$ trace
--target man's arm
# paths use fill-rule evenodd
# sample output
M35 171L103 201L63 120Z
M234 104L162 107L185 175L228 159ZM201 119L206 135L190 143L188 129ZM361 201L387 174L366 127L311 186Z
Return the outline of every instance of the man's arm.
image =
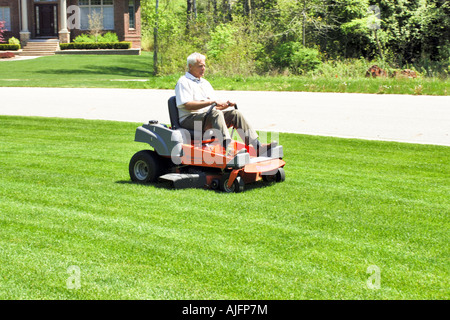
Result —
M218 101L219 100L212 100L210 97L214 96L214 90L210 84L206 81L204 90L201 90L204 92L205 100L192 100L194 97L193 92L194 92L190 85L190 81L183 77L177 82L175 89L177 100L177 105L179 106L183 105L183 108L189 111L193 111L202 109L211 105L214 103L216 104L216 109L223 110L231 106L235 105L234 103Z
M225 102L212 100L204 100L200 101L194 101L186 102L184 105L185 109L189 110L190 111L198 110L209 106L213 104L214 103L216 103L216 108L219 110L223 110L229 107L230 103L229 102Z
M198 110L204 108L213 104L215 102L212 100L202 100L200 101L190 101L185 103L184 105L185 109L191 111Z

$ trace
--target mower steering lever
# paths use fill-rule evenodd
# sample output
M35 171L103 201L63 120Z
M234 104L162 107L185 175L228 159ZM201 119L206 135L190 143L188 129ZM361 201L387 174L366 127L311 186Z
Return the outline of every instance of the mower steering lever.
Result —
M217 105L218 104L214 102L209 108L205 115L205 119L210 115L212 111ZM202 129L202 132L206 131L205 130L206 121L204 121ZM234 109L238 110L237 104L235 104Z

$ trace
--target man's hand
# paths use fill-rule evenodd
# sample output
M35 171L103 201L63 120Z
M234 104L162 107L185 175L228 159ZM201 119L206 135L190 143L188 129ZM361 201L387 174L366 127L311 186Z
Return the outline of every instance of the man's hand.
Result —
M230 107L232 107L236 105L236 104L229 101L225 102L219 101L215 101L216 105L216 109L219 110L224 110Z
M236 105L236 104L229 101L225 102L221 101L203 100L199 101L191 101L184 104L185 108L190 111L197 110L207 107L214 103L216 103L216 109L219 110L224 110L230 107L232 107Z

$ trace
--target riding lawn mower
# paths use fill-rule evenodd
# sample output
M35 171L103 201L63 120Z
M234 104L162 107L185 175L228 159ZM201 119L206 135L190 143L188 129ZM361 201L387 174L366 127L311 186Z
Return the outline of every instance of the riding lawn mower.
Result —
M213 133L207 134L204 129L195 131L182 128L179 123L175 95L168 100L168 104L171 126L159 123L156 119L136 128L135 141L149 144L152 149L142 150L134 154L129 163L129 173L132 181L140 183L168 182L175 188L206 188L228 192L242 192L246 184L262 180L270 182L281 182L285 180L285 176L283 156L283 149L282 145L277 145L258 155L254 147L233 139L228 148L224 148L222 144L218 143ZM208 115L216 105L212 105L206 114Z

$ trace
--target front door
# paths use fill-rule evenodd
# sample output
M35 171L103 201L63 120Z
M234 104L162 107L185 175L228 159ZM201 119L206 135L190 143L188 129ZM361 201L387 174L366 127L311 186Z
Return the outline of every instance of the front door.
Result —
M57 4L36 4L35 8L36 16L36 35L45 37L48 36L53 36L57 35Z

